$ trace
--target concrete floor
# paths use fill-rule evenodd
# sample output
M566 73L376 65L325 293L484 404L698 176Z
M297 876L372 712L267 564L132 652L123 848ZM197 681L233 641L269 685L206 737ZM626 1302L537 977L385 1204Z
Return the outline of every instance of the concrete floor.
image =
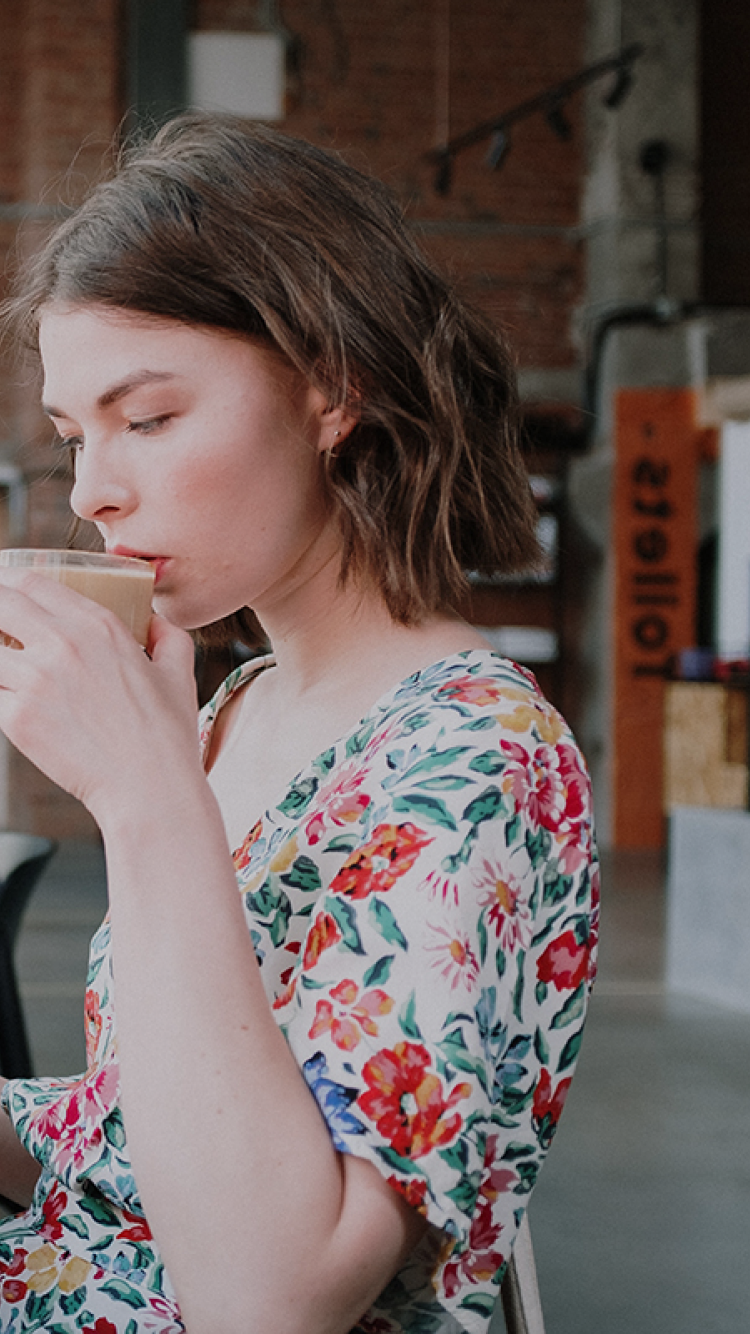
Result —
M530 1214L547 1334L749 1334L750 1319L750 1016L663 993L664 862L652 854L620 854L604 859L601 967L578 1071L554 1147L532 1201ZM39 885L24 922L17 955L35 1064L40 1073L75 1073L83 1066L81 1005L88 939L105 909L104 869L99 848L89 844L63 844ZM492 1334L502 1334L503 1320L498 1312Z

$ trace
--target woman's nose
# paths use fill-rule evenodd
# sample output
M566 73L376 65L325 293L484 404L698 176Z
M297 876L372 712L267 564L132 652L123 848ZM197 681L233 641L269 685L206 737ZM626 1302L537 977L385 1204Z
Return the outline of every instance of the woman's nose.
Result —
M70 504L75 514L82 519L93 522L106 520L108 516L130 512L135 504L132 488L118 470L114 468L109 449L87 445L76 452L74 463L74 482L70 497Z

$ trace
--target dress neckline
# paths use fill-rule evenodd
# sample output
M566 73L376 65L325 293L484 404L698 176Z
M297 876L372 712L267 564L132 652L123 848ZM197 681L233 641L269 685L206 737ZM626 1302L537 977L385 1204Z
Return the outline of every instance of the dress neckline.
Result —
M503 665L515 676L517 685L524 685L531 691L538 688L532 676L514 662L490 647L461 650L437 659L396 682L377 698L358 721L310 758L288 782L276 801L270 804L260 813L251 827L251 831L273 814L278 818L279 810L291 790L298 786L311 769L315 769L322 757L341 748L378 715L387 712L393 698L410 686L417 688L422 679L462 668L466 669L478 659L487 661L488 667ZM201 749L204 760L209 750L214 726L221 709L242 689L265 670L276 665L273 653L251 659L231 672L201 712Z

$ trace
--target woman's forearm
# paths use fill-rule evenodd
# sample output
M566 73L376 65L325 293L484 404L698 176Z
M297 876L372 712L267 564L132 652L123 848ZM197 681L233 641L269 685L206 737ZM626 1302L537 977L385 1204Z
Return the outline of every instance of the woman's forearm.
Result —
M219 1332L212 1292L222 1290L223 1329L272 1327L313 1331L307 1302L318 1308L322 1330L349 1329L391 1275L375 1267L361 1296L356 1288L340 1325L324 1296L327 1284L341 1285L342 1273L361 1274L374 1237L356 1239L349 1216L361 1191L375 1190L372 1225L392 1234L383 1254L386 1271L395 1267L402 1250L402 1203L377 1175L349 1174L269 1008L247 927L219 812L209 788L188 782L179 796L173 788L159 809L147 801L106 833L123 1102L131 1158L144 1205L191 1330Z
M16 1134L10 1119L4 1112L0 1112L0 1195L12 1203L25 1207L31 1202L35 1185L40 1171L39 1163L24 1148ZM7 1081L0 1076L0 1091Z

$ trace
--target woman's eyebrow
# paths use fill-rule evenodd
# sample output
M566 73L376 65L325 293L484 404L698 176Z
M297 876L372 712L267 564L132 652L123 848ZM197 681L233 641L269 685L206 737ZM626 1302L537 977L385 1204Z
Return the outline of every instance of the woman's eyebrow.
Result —
M162 372L143 369L125 377L103 392L97 399L97 407L101 409L109 407L127 395L133 390L150 383L168 381L180 378L176 374L166 371ZM42 410L49 416L53 418L62 418L67 416L64 410L47 403L42 402Z

